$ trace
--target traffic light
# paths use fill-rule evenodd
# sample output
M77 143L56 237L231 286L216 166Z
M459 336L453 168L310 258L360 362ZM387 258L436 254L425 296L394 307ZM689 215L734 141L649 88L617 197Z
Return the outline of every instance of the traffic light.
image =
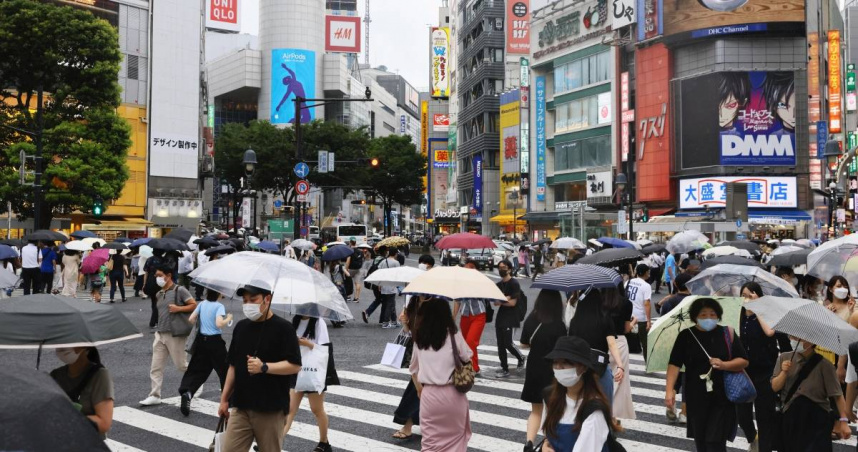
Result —
M642 212L642 219L641 217L642 222L648 222L649 216L649 214L648 207L644 206Z
M353 205L366 205L366 203L367 203L365 199L362 199L358 200L352 200L351 203Z
M100 196L96 196L93 201L92 212L94 216L99 217L103 215L105 209L104 208L103 200Z
M370 166L374 169L380 168L379 167L380 162L378 158L374 157L370 159Z

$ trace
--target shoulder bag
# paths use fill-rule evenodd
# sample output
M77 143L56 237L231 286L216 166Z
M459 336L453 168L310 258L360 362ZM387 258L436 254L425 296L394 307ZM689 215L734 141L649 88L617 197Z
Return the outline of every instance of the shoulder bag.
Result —
M772 423L773 431L771 435L773 450L784 450L783 440L784 442L783 427L783 413L785 405L790 401L802 383L817 366L818 363L824 358L817 353L808 360L799 372L797 378L787 391L785 397L781 397L783 390L776 394L774 410Z
M454 335L451 331L449 335L453 352L455 368L451 376L452 382L456 389L462 393L466 393L470 391L474 384L475 373L471 361L463 362L460 356L457 343Z
M737 403L751 403L756 397L756 390L751 379L744 370L737 372L723 371L725 395L730 402ZM728 360L732 360L732 340L733 330L729 327L724 327L724 335L725 343L727 348ZM712 358L696 337L697 336L690 329L689 332L704 352L709 360Z
M177 337L188 336L192 330L192 325L189 320L190 313L186 312L181 312L177 313L171 313L169 316L170 331L172 335ZM174 286L174 303L178 306L185 306L185 300L179 300L179 286Z

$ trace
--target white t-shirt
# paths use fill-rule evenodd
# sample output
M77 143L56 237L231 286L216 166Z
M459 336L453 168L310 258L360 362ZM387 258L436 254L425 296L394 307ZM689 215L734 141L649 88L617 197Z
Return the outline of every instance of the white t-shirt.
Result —
M572 452L582 452L601 451L609 435L609 428L602 411L595 411L587 417L584 421L579 435ZM567 396L566 399L566 408L559 424L573 425L578 409L578 401ZM542 425L545 421L546 411L543 409Z
M22 264L22 268L36 268L40 267L39 258L40 253L38 247L32 244L28 244L22 248L21 254Z
M318 319L316 323L315 332L315 337L311 341L317 345L330 343L327 327L323 319ZM299 338L304 336L309 320L310 319L301 319L296 328L296 333Z
M640 278L635 278L628 282L627 291L628 297L633 305L633 315L640 321L646 321L645 301L651 300L652 288L650 284Z
M148 259L148 257L143 255L140 255L138 262L138 276L142 276L146 274L145 268L145 264Z
M858 381L858 374L855 369L851 360L851 357L847 353L847 373L844 381L848 384Z

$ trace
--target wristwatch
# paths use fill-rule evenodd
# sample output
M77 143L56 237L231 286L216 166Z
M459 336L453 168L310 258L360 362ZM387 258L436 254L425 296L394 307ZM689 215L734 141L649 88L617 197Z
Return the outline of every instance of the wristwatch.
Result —
M267 373L269 368L268 367L267 363L262 362L261 371L262 374L266 374Z

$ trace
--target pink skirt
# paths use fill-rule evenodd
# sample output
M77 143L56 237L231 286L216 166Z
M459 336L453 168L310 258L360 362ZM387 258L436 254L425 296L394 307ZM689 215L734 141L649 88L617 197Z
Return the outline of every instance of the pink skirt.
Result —
M453 385L425 385L422 391L420 401L420 425L422 437L421 451L428 451L447 452L466 451L471 434L469 415L469 403L466 395L457 391Z

